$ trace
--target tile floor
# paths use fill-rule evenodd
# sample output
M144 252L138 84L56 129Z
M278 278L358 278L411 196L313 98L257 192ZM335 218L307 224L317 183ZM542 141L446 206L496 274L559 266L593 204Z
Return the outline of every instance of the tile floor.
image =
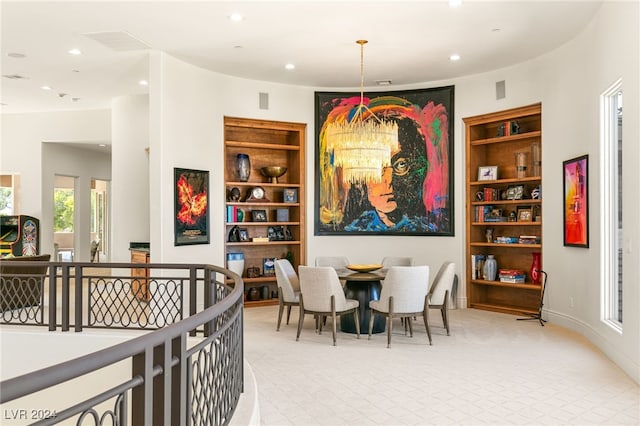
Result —
M391 349L386 349L386 335L378 334L367 340L366 334L357 341L354 335L339 332L337 346L332 346L330 330L319 335L314 332L312 316L307 316L300 340L295 340L298 312L294 307L291 323L276 331L277 306L245 309L245 355L256 376L262 425L591 425L640 425L640 387L582 336L550 323L542 328L537 321L516 321L514 316L469 309L451 311L451 336L446 336L438 311L431 311L433 346L428 346L424 326L416 320L413 339L405 335L399 324L395 325Z

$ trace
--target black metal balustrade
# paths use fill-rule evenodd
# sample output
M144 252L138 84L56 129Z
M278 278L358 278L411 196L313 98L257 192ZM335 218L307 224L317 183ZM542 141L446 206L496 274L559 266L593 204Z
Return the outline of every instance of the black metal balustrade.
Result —
M131 274L132 268L140 268L140 264L118 263L19 262L3 261L3 265L25 268L48 265L48 273L23 272L0 275L0 296L3 311L0 323L9 324L47 326L50 331L81 331L85 328L112 328L151 331L147 334L87 355L1 382L0 387L0 404L19 404L20 399L44 390L50 390L70 380L86 377L123 361L131 362L131 375L127 380L106 386L98 395L88 396L79 391L74 405L44 412L24 413L41 426L73 421L78 425L222 425L230 421L243 390L243 283L240 277L227 269L210 265L144 264L149 273L142 279ZM23 413L4 409L6 415ZM234 281L233 287L224 283L229 279Z

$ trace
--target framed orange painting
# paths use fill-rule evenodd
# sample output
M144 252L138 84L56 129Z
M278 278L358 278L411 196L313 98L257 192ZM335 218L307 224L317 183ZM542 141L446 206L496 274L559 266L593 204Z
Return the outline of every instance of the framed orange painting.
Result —
M571 246L589 248L588 179L588 155L584 155L563 162L564 188L563 186L564 212L564 246Z
M174 204L175 208L174 215L174 246L194 244L209 244L209 205L208 200L209 172L207 171L178 168L174 168Z

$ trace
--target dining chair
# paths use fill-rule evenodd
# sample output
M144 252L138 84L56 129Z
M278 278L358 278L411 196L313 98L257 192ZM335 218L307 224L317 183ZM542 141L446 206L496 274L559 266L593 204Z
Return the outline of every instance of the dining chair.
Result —
M287 313L286 324L289 324L290 317L292 306L299 306L300 294L300 288L298 276L290 262L286 259L277 259L275 262L275 272L278 289L279 309L277 324L277 331L279 331L285 306L287 307Z
M391 342L393 318L399 318L404 319L405 331L407 326L411 337L413 337L413 329L411 317L422 314L430 346L432 342L428 319L427 295L429 278L429 266L392 266L388 271L382 286L380 299L369 303L371 310L368 339L370 339L375 315L385 315L387 322L387 347L390 348Z
M383 258L381 263L383 267L388 269L393 266L413 266L413 257L398 257L388 256Z
M344 269L350 263L347 257L341 256L320 256L315 258L315 266L328 266L332 267L336 269Z
M455 263L446 260L441 266L429 290L428 297L428 307L431 309L440 309L444 325L448 336L450 335L450 329L448 317L448 303L452 293L452 291L456 276L455 271Z
M344 314L353 313L358 340L360 336L359 313L359 301L346 298L334 267L322 266L318 267L299 265L300 298L300 312L296 340L299 340L304 320L305 314L313 314L316 322L316 329L321 335L322 327L321 317L332 316L332 323L333 345L336 346L336 331L337 317Z

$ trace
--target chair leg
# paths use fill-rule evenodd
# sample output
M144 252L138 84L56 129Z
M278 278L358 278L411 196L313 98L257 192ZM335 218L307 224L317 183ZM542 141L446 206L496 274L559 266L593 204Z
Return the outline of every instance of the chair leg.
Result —
M361 338L360 337L360 331L359 312L359 308L355 308L354 311L354 317L356 329L357 339Z
M301 333L302 325L303 327L304 315L304 309L303 304L302 295L300 295L300 303L299 307L300 313L298 323L298 327L297 332L296 341L298 341Z
M432 345L432 339L429 324L429 311L428 296L426 296L425 299L425 303L423 313L423 317L427 334L429 340L429 344Z
M445 300L445 303L442 308L441 311L443 322L447 332L447 336L451 335L450 334L450 331L448 319L448 309Z
M375 311L372 309L371 308L370 315L368 333L368 340L370 340L374 323L374 318L376 311Z
M387 316L388 330L388 343L387 348L390 348L391 344L392 327L393 321L393 296L389 297L389 303Z
M412 339L413 335L413 327L411 317L407 317L406 320L407 324L408 322L409 335ZM406 331L405 334L406 336Z
M279 331L281 323L284 307L284 302L282 298L282 295L280 295L279 300L279 310L277 324L277 331ZM288 325L288 321L287 319L287 323Z
M290 320L290 316L292 308L292 306L290 305L288 305L287 310L287 315L286 324L288 325Z
M333 294L331 297L331 304L332 324L333 345L336 346L336 331L337 333L336 326L336 322L337 324L336 318L335 301L335 297Z

